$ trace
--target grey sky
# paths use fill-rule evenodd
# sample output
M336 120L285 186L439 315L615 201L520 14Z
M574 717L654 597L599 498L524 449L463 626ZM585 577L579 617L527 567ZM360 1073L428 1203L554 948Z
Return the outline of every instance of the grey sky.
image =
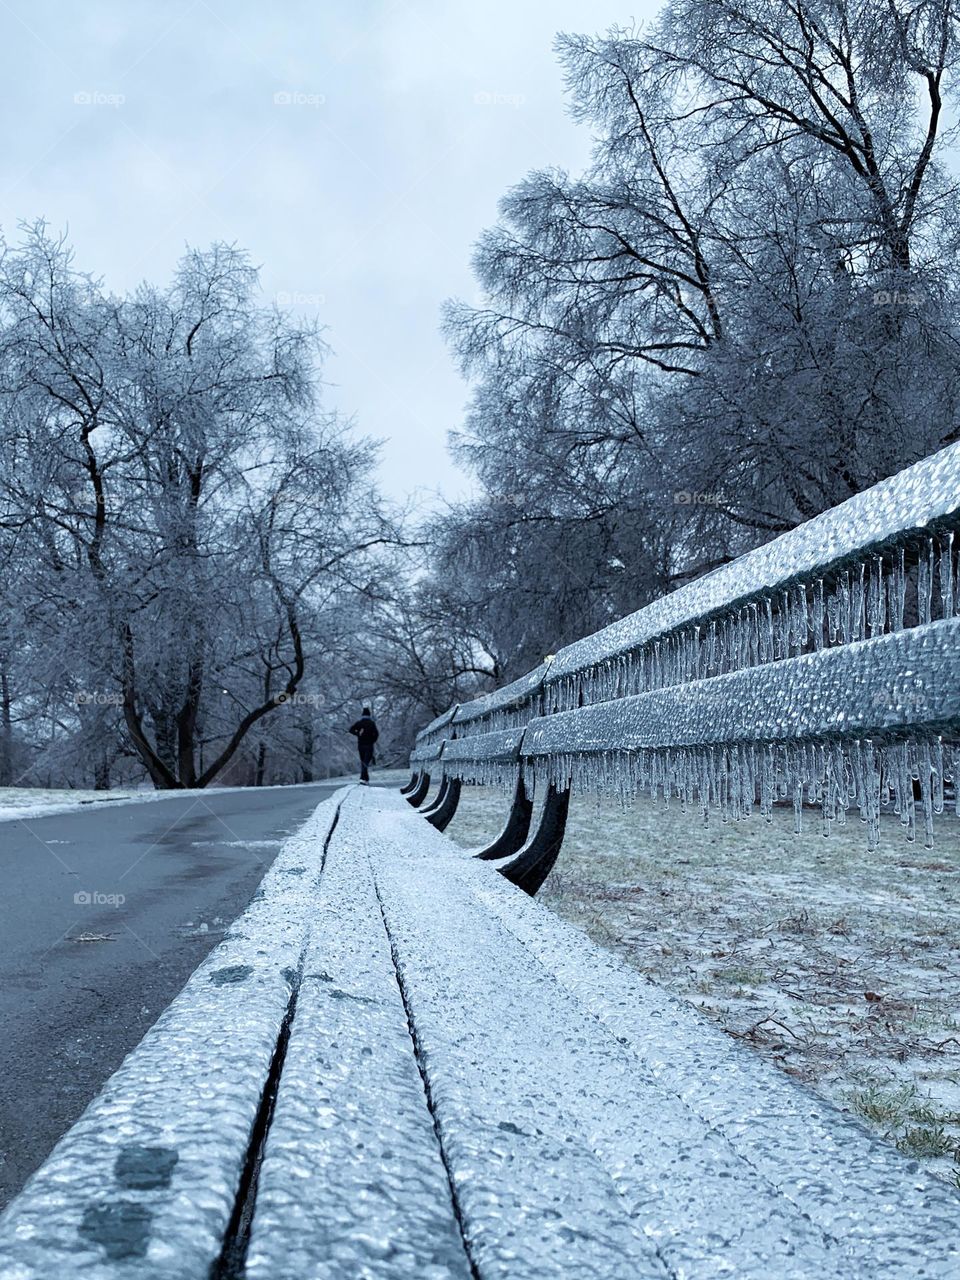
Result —
M659 0L363 0L84 0L0 0L4 37L0 49L5 101L0 170L0 224L9 238L19 220L44 215L57 230L68 226L79 264L121 291L146 278L164 283L185 245L236 240L261 265L264 292L325 323L336 354L327 367L330 403L356 416L361 431L385 438L381 483L391 496L465 495L469 484L446 457L446 433L460 418L466 391L438 334L438 307L447 295L474 296L468 263L474 239L495 218L497 199L531 168L554 164L576 169L586 161L590 138L565 115L561 78L551 47L556 30L596 31L655 13Z

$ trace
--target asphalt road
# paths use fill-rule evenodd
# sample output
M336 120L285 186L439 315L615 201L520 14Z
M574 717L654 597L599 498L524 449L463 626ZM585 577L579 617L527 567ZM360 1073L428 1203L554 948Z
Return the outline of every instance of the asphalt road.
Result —
M36 819L0 822L0 1206L16 1193L131 1048L135 1046L250 899L282 843L336 787L317 785L167 798L143 803L122 803Z

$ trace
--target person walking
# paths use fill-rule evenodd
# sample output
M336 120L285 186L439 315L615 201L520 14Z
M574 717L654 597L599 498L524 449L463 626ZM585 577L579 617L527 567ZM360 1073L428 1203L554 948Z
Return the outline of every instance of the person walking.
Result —
M350 727L349 732L356 737L361 768L360 783L369 784L369 766L374 763L374 746L379 736L379 732L369 707L364 707L360 718Z

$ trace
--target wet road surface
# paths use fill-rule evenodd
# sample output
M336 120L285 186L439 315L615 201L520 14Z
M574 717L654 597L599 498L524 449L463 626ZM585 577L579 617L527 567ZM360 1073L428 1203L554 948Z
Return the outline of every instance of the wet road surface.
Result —
M117 803L66 814L0 823L0 1205L7 1203L180 989L235 917L246 907L281 844L337 786L314 784L295 787L216 792L137 803Z

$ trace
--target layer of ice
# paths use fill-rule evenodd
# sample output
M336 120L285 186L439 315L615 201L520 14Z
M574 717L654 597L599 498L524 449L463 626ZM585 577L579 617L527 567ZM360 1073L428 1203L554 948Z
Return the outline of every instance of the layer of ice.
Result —
M878 841L881 803L890 802L912 839L916 821L915 782L919 791L926 845L932 845L934 814L943 811L944 779L956 775L952 747L945 749L940 734L956 736L960 728L960 619L951 619L740 672L532 720L521 745L525 774L538 786L550 783L631 798L638 790L677 795L704 815L716 808L725 818L746 816L757 802L768 817L775 799L793 799L798 831L804 799L820 806L824 833L854 805L866 825L869 848Z
M901 731L944 732L960 729L960 619L952 619L772 664L531 720L522 744L524 757L572 751L589 752L809 739L827 737L869 737Z
M442 736L428 743L417 743L410 757L411 766L423 765L431 763L439 758L444 747L446 741Z
M395 793L360 787L326 802L281 852L255 901L0 1219L0 1273L4 1280L208 1280L234 1205L254 1123L283 1022L290 1033L257 1187L246 1273L253 1280L398 1280L412 1274L431 1280L563 1280L575 1274L606 1280L710 1280L723 1275L745 1280L947 1280L960 1274L960 1205L946 1187L725 1037L688 1006L652 986L432 829Z
M498 876L489 866L466 859L394 796L369 796L351 834L368 847L464 1230L478 1273L484 1277L662 1277L803 1280L870 1275L871 1280L908 1280L955 1275L960 1257L960 1207L949 1191L847 1119L754 1060L688 1008L646 984Z

